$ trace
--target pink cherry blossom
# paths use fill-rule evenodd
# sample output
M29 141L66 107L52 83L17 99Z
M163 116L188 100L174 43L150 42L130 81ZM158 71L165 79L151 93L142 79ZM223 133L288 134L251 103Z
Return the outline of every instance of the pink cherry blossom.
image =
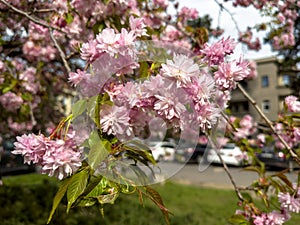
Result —
M222 91L223 90L231 90L236 88L236 82L244 79L247 78L250 73L247 62L242 60L238 60L238 61L235 60L229 63L223 62L225 63L221 63L218 69L219 70L214 73L215 76L214 76L216 83Z
M290 112L300 112L300 102L296 96L294 96L290 95L292 96L287 96L285 99L285 103L287 107Z
M82 155L81 151L77 148L74 137L76 133L70 132L64 140L59 139L53 140L48 138L41 134L39 135L32 134L19 136L17 138L17 142L14 143L16 149L11 153L16 154L21 154L24 158L25 163L32 164L30 163L38 164L42 166L42 173L48 174L50 176L54 176L61 180L62 179L74 173L81 165L82 159Z
M14 93L9 91L9 92L6 93L0 96L0 102L2 105L7 111L14 112L18 109L20 108L24 101L23 101L22 97L19 96Z
M194 63L194 61L190 58L185 55L181 55L181 54L177 55L175 54L173 58L173 60L168 60L167 59L166 64L162 64L161 75L176 80L177 87L187 86L191 82L191 78L194 77L198 76L200 73L198 65Z
M113 105L114 106L106 105L102 105L100 111L100 122L102 130L108 134L109 135L114 135L119 136L117 135L127 136L131 136L133 133L129 123L130 118L129 115L129 111L126 107Z
M206 62L209 66L216 65L220 64L220 63L224 62L224 57L227 55L232 54L234 49L235 49L236 44L234 40L229 37L226 39L222 38L221 40L215 43L210 46L206 43L204 44L204 48L200 51L204 56L204 62Z

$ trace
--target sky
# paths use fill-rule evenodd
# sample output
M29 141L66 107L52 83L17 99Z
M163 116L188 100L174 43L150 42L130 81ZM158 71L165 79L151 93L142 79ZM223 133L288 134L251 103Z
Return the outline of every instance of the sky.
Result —
M237 40L238 36L238 32L233 21L232 21L231 17L227 12L223 10L219 16L220 6L213 0L179 0L180 4L180 8L184 6L196 8L198 11L200 16L204 16L205 14L209 14L212 19L212 27L217 27L218 23L220 27L224 29L225 31L223 35L226 39L229 36ZM222 0L217 0L223 4L225 8L232 12L235 19L240 30L245 31L248 26L252 26L263 20L267 21L267 18L262 18L257 11L252 7L244 8L240 7L236 8L232 6L232 2L230 1L226 3ZM235 53L232 57L238 57L242 54L244 58L251 59L257 59L272 56L277 54L272 52L269 45L263 45L261 50L259 52L246 49L246 45L238 44ZM258 33L257 36L260 37L264 37L263 33Z

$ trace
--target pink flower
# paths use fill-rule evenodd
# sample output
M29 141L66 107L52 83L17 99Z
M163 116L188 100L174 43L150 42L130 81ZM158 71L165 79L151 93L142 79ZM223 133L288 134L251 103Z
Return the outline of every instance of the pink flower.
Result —
M130 28L134 33L136 37L144 36L148 36L146 32L147 32L146 27L146 25L144 23L144 19L142 18L135 18L132 16L130 16L129 21Z
M91 74L84 72L86 71L82 71L79 69L78 68L76 74L75 72L71 72L70 71L68 80L76 87L81 82L90 78L91 76Z
M91 40L87 43L84 43L81 48L80 50L81 52L81 58L87 61L88 62L92 62L96 60L101 54L96 48L97 44L98 44L96 40Z
M14 143L15 147L15 150L11 152L14 154L21 154L24 158L24 163L31 164L31 162L37 164L35 163L41 164L43 160L43 155L45 154L47 145L46 138L41 134L42 135L28 134L29 135L24 134L24 135L15 137L17 138L17 142Z
M278 195L278 199L280 203L282 208L285 209L290 212L299 213L300 211L300 198L296 198L292 197L289 193L284 193L280 192Z
M16 154L21 154L24 158L24 162L29 164L32 163L38 164L42 166L42 173L48 174L50 176L55 176L60 180L72 174L81 166L82 156L81 151L77 148L74 137L76 132L74 132L67 134L65 140L58 139L54 140L48 138L41 134L39 135L30 134L28 135L22 135L21 137L17 137L17 142L14 143L16 149L11 153Z
M183 7L180 11L178 15L180 17L182 17L183 22L186 22L188 20L193 20L197 18L198 16L198 11L194 8Z
M234 41L234 39L230 39L230 37L229 36L226 40L223 38L219 41L215 43L210 46L206 43L205 42L204 48L200 51L204 56L204 60L209 66L216 65L220 64L220 63L224 62L224 58L226 54L227 55L232 54L236 44Z
M198 76L200 73L198 65L190 58L185 55L181 55L181 54L177 55L175 54L173 58L173 60L168 60L167 59L166 64L162 64L161 75L176 80L177 86L178 87L187 86L190 82L191 84L191 78L194 77Z
M129 123L130 118L129 115L129 111L126 107L113 105L114 106L106 105L102 105L100 111L100 124L103 131L109 135L114 135L118 136L119 135L123 136L123 135L127 136L131 136L132 134L132 130Z
M47 149L46 153L44 154L43 159L42 173L48 174L50 176L54 176L61 180L70 175L76 172L81 165L82 161L81 153L78 149L72 135L65 140L51 140L51 144Z
M154 110L157 111L158 115L159 115L169 120L175 119L179 119L182 114L186 111L185 105L190 102L189 101L188 97L185 91L180 88L177 88L174 82L167 79L164 80L164 85L160 88L154 96L157 99L154 104Z
M39 91L40 87L40 85L39 81L36 80L36 75L35 77L36 71L36 69L32 67L28 67L24 72L19 75L19 79L23 81L22 85L25 87L25 91L26 90L34 94L35 94Z
M109 28L105 28L101 33L96 36L96 39L97 43L96 47L99 52L106 52L112 54L117 53L118 51L118 46L119 48L118 42L120 35L115 33L114 29Z
M294 96L290 95L292 96L287 96L285 99L285 103L287 107L290 112L300 112L300 101L297 100L299 99L295 96Z
M219 70L214 73L214 78L217 84L221 90L231 90L236 88L236 82L239 81L243 80L245 78L249 75L249 71L248 64L241 60L237 61L234 60L233 62L229 63L221 63L218 69Z
M14 112L18 109L20 108L23 103L23 101L22 97L19 96L14 93L9 91L9 92L6 93L0 96L0 102L4 108L8 111Z

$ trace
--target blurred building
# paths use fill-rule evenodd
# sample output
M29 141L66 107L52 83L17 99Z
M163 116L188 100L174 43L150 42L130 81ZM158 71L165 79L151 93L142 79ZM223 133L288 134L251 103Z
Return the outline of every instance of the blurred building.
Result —
M266 115L271 121L275 121L279 113L283 111L283 102L285 97L289 95L294 94L294 90L291 88L295 80L297 75L297 71L293 68L283 68L280 63L280 61L275 56L266 58L255 60L257 65L257 78L249 81L240 83L244 88L253 98L258 106ZM246 114L249 114L254 117L255 121L259 122L264 123L260 116L250 102L246 100L246 99L240 90L236 89L232 94L232 97L229 108L230 108L232 115L236 116L241 117Z

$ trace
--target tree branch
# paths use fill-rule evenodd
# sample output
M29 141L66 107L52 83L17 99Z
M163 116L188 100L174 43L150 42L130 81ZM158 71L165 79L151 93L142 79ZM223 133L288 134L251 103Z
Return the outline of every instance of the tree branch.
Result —
M12 10L17 13L27 18L33 22L40 25L45 27L54 29L59 31L65 34L67 34L67 33L60 29L60 28L52 26L44 21L39 19L32 16L28 13L17 8L10 4L6 1L4 0L0 0L0 1Z
M266 123L267 125L280 141L289 152L292 158L300 165L300 160L298 156L292 148L291 150L291 148L283 138L275 129L272 123L262 111L258 106L256 102L247 92L239 83L237 83L237 87L242 93L249 102L250 102L261 117Z
M53 32L52 28L49 28L50 37L53 42L55 46L58 50L61 58L63 62L64 66L66 69L69 74L71 71L70 67L66 59L66 57L60 46L58 44L53 34Z
M217 140L210 138L211 142L210 140L211 145L212 143L213 151L214 149L217 155L220 160L220 161L223 166L224 170L229 178L234 188L236 194L239 199L239 200L244 201L244 199L241 193L239 188L236 183L232 175L231 174L227 165L222 158L222 157L219 152L220 148L221 147L217 144Z

